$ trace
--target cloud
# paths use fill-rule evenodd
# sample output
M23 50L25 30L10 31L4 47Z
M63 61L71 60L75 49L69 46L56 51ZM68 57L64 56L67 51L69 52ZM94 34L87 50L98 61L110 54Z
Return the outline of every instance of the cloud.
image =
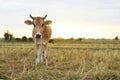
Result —
M15 1L9 1L11 0L7 1L0 1L0 6L1 4L0 8L10 8L20 6L20 3Z

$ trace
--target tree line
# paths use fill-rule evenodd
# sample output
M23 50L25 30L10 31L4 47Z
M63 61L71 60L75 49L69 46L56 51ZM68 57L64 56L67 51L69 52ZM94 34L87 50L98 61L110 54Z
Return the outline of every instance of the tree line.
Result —
M21 38L17 38L13 37L13 34L10 34L8 31L4 33L4 40L7 41L15 41L22 42L20 41L25 42L32 42L33 40L33 38L32 37L26 38L28 37L24 36ZM119 38L120 37L116 36L115 35L114 40L119 40ZM85 39L83 38L78 38L77 40L81 41ZM74 38L69 38L70 40L74 40ZM60 40L62 39L65 40L63 38L60 38ZM52 42L55 42L53 40L52 38ZM58 37L57 39L59 39ZM51 40L50 39L50 41L51 41Z
M5 41L19 41L28 42L26 41L32 42L33 40L33 38L32 37L26 38L28 37L24 36L21 38L17 38L13 37L13 34L10 34L8 31L4 33L4 37Z

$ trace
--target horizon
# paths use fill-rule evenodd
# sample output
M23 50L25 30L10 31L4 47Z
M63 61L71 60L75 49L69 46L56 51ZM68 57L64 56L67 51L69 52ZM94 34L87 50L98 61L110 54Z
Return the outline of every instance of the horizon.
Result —
M61 36L57 36L59 37L53 37L49 39L96 39L94 40L98 39L102 39L100 40L105 39L107 39L105 40L109 39L112 40L117 38L115 37L117 37L119 41L119 36L115 36L112 38L104 38L106 37L100 38L93 38L81 37L65 37L65 38ZM32 36L28 36L24 35L20 37L17 36L17 37L14 36L15 35L11 33L7 30L6 29L5 33L9 33L8 34L13 36L12 38L13 40L17 38L23 39L21 38L26 37L27 39L30 38L34 38ZM4 37L0 37L0 39L4 39L6 37L2 36Z
M29 16L30 12L32 16L45 16L46 14L48 15L46 19L46 20L50 20L54 23L51 24L52 32L52 38L62 37L63 38L72 38L70 37L77 38L103 38L112 39L117 36L119 37L120 35L120 4L119 6L120 2L119 0L108 0L110 1L102 0L94 0L90 1L86 0L73 0L75 1L69 0L63 0L59 1L53 0L50 1L46 0L33 0L35 1L30 0L25 0L27 1L21 0L13 0L9 1L4 0L0 1L0 10L1 8L0 15L1 19L0 20L0 38L4 37L4 33L8 30L9 32L13 34L14 37L21 37L23 36L32 37L32 30L33 26L28 26L25 24L24 23L25 20L31 20Z

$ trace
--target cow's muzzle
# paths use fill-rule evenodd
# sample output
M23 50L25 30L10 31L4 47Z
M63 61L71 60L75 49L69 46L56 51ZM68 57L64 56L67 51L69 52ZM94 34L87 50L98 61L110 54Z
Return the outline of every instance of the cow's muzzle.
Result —
M35 37L37 39L41 39L42 37L42 35L40 34L36 34Z

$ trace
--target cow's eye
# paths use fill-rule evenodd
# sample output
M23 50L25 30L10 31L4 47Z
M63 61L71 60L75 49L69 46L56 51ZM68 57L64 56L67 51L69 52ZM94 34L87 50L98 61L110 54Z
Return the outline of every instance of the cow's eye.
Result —
M40 25L43 27L44 25L45 24Z

